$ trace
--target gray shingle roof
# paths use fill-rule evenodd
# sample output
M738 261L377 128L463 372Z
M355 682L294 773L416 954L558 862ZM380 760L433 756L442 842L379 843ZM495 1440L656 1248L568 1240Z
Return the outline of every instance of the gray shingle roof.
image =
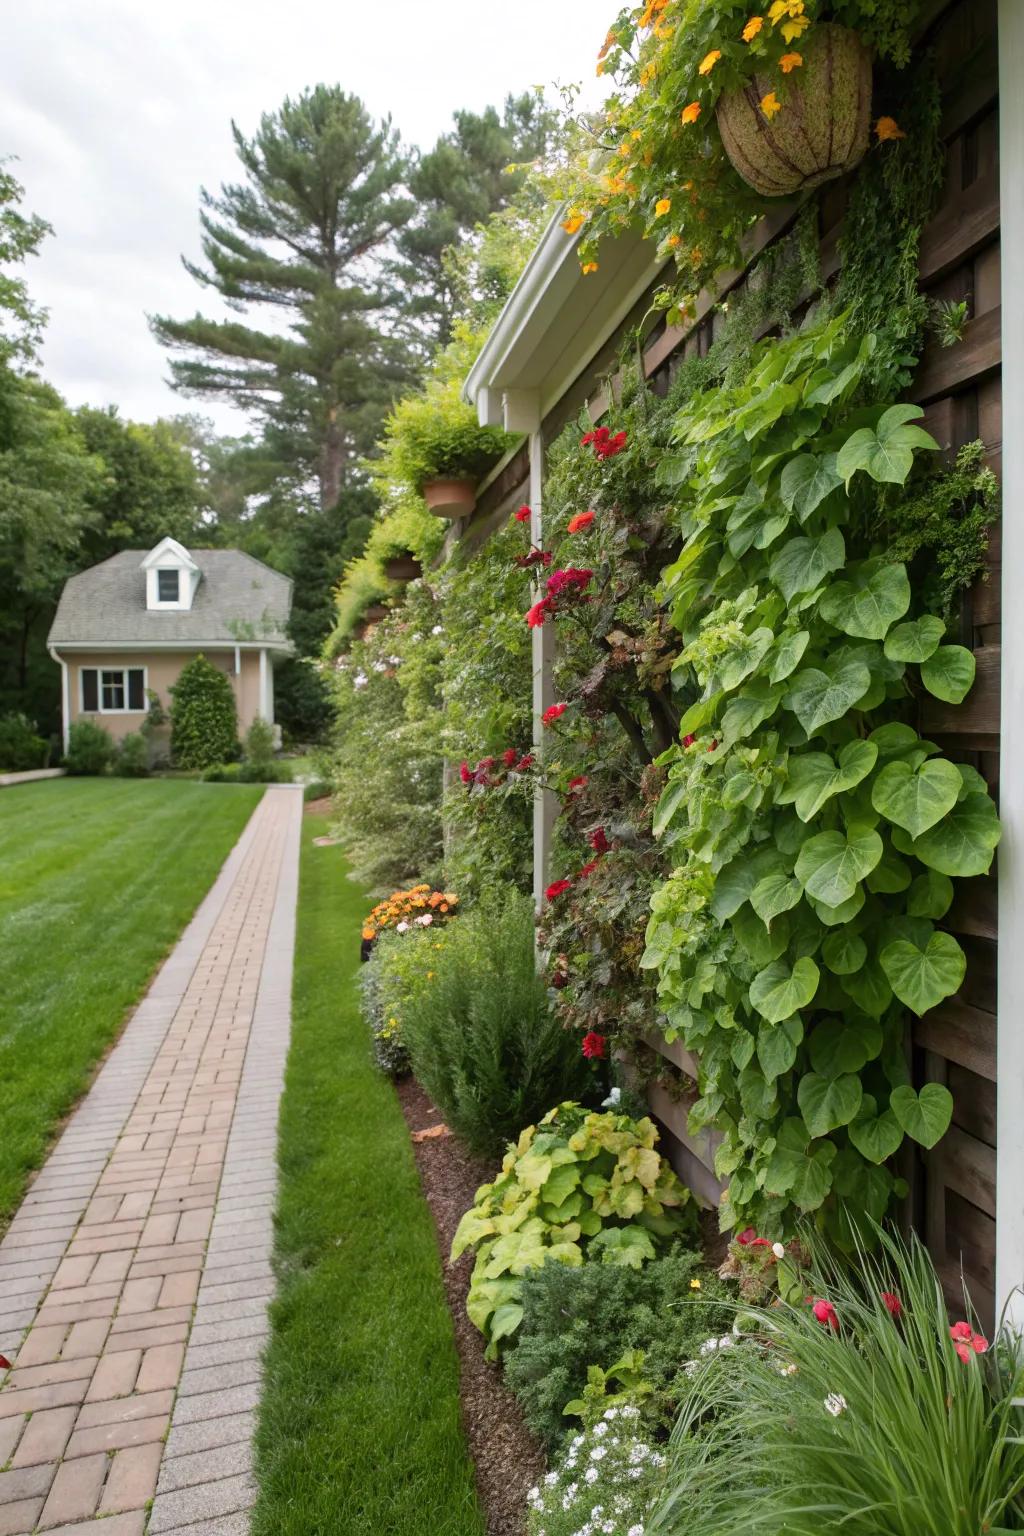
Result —
M146 573L140 567L149 550L124 550L66 581L47 642L52 646L120 643L144 646L150 641L178 641L193 643L260 641L269 645L289 644L284 630L291 607L292 581L239 549L189 549L189 554L202 573L190 611L149 611L146 605Z

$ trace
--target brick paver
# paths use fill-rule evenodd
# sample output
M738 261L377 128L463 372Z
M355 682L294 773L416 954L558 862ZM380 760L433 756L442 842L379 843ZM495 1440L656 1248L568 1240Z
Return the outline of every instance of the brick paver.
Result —
M95 1531L105 1536L247 1532L254 1492L251 1444L272 1280L270 1261L277 1115L290 1027L290 997L302 800L295 788L270 787L187 931L160 972L33 1185L0 1247L0 1350L14 1366L0 1385L0 1536L64 1536Z

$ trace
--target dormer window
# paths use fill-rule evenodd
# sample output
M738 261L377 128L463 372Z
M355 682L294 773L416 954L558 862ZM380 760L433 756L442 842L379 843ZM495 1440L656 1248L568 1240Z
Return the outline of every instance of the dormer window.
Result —
M157 574L157 595L159 603L172 603L177 604L179 600L179 593L180 573L178 569L158 569Z
M201 573L198 565L186 549L176 540L167 536L149 552L140 564L145 576L147 610L164 613L186 612L191 609L199 586Z

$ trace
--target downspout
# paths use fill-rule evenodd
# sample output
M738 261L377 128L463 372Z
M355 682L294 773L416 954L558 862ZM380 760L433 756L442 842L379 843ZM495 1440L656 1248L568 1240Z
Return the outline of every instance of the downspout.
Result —
M70 676L67 662L59 656L54 646L49 646L48 651L52 659L61 666L62 678L62 735L63 755L67 754L69 743L70 719Z
M999 855L997 997L996 1310L997 1318L1005 1306L1009 1324L1024 1330L1024 1301L1018 1288L1024 1283L1024 1026L1024 943L1024 736L1024 608L1015 592L1016 578L1024 569L1024 398L1024 166L1024 7L1019 0L999 0L998 23L1001 240L1003 263L1001 292L1003 493L1002 540L1000 806L1003 834Z
M548 733L542 722L543 713L555 702L553 675L556 653L555 625L547 623L532 630L532 701L534 757L541 769L549 746ZM538 784L535 790L533 812L533 891L535 907L539 914L544 904L544 893L550 882L550 859L554 828L558 812L558 802L554 792ZM543 543L542 513L544 474L544 444L538 399L534 402L529 433L529 499L531 511L530 531L533 547L541 548ZM534 601L543 595L541 582L534 590Z

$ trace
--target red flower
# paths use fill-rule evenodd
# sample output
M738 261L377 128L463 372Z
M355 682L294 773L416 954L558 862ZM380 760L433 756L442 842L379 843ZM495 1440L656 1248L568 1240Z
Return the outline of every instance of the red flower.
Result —
M509 747L502 755L502 759L506 767L511 768L516 762L519 756L518 750Z
M902 1304L899 1297L895 1294L884 1290L881 1294L881 1300L888 1311L894 1319L898 1319L902 1314Z
M541 719L543 726L549 726L559 719L568 707L566 703L555 703L542 713Z
M551 564L553 557L552 553L533 547L527 554L514 557L514 564L520 568L530 568L540 563L546 567Z
M740 1246L751 1246L756 1236L756 1230L752 1227L748 1227L738 1234L735 1240Z
M515 512L514 516L516 521L521 523L529 520L531 516L531 510L529 506L524 504Z
M596 513L592 510L574 514L567 526L568 533L573 534L586 530L593 523Z
M627 443L627 435L626 431L621 431L612 436L608 427L601 426L586 434L581 440L581 446L592 446L596 457L601 460L615 456L624 449Z
M696 739L695 735L691 734L688 734L683 736L683 744L686 749L693 745Z
M710 753L714 752L717 748L718 744L717 739L713 739L707 749L707 752Z
M572 883L570 879L564 878L555 881L546 888L545 895L545 899L550 902L554 900L571 887Z
M982 1354L988 1351L989 1345L988 1341L983 1335L975 1334L968 1322L960 1321L950 1327L949 1332L954 1344L955 1351L961 1361L966 1362L971 1358L971 1354Z
M601 1059L605 1057L607 1044L606 1037L594 1031L590 1031L582 1039L582 1054L588 1059Z
M565 988L569 982L568 976L564 973L559 971L554 973L550 980L549 984L552 988L559 989Z
M532 754L526 754L519 759L515 766L514 771L518 773L524 772L532 766L534 759Z
M588 779L586 775L582 775L571 778L567 786L568 792L573 793L578 790L584 788L588 783Z
M464 784L470 784L472 777L467 760L462 760L460 767L460 778Z
M607 436L608 428L599 428L591 431L583 436L580 440L581 447L591 446L598 439L599 433L603 432Z
M550 597L545 597L536 602L528 611L525 616L525 620L529 628L542 627L545 621L545 616L556 611L555 605Z
M824 1326L830 1327L834 1331L839 1331L839 1320L835 1309L832 1303L823 1299L814 1300L812 1307L812 1314L818 1322Z
M588 569L572 568L561 570L555 571L548 579L546 585L546 591L551 598L570 592L581 593L591 580L594 572Z
M7 1370L12 1369L12 1363L4 1356L0 1354L0 1370Z
M593 859L583 866L578 872L576 878L578 879L587 877L595 871L600 863L599 859Z
M979 1354L987 1352L989 1347L988 1340L983 1336L979 1334L974 1334L970 1342L971 1346L975 1353Z
M589 842L592 849L599 854L607 853L610 849L610 845L603 827L599 827L590 835Z
M751 1246L758 1247L770 1247L771 1245L770 1241L766 1238L758 1236L752 1239Z
M973 1335L973 1331L970 1325L966 1321L961 1321L951 1326L949 1330L951 1339L956 1340L970 1340Z

